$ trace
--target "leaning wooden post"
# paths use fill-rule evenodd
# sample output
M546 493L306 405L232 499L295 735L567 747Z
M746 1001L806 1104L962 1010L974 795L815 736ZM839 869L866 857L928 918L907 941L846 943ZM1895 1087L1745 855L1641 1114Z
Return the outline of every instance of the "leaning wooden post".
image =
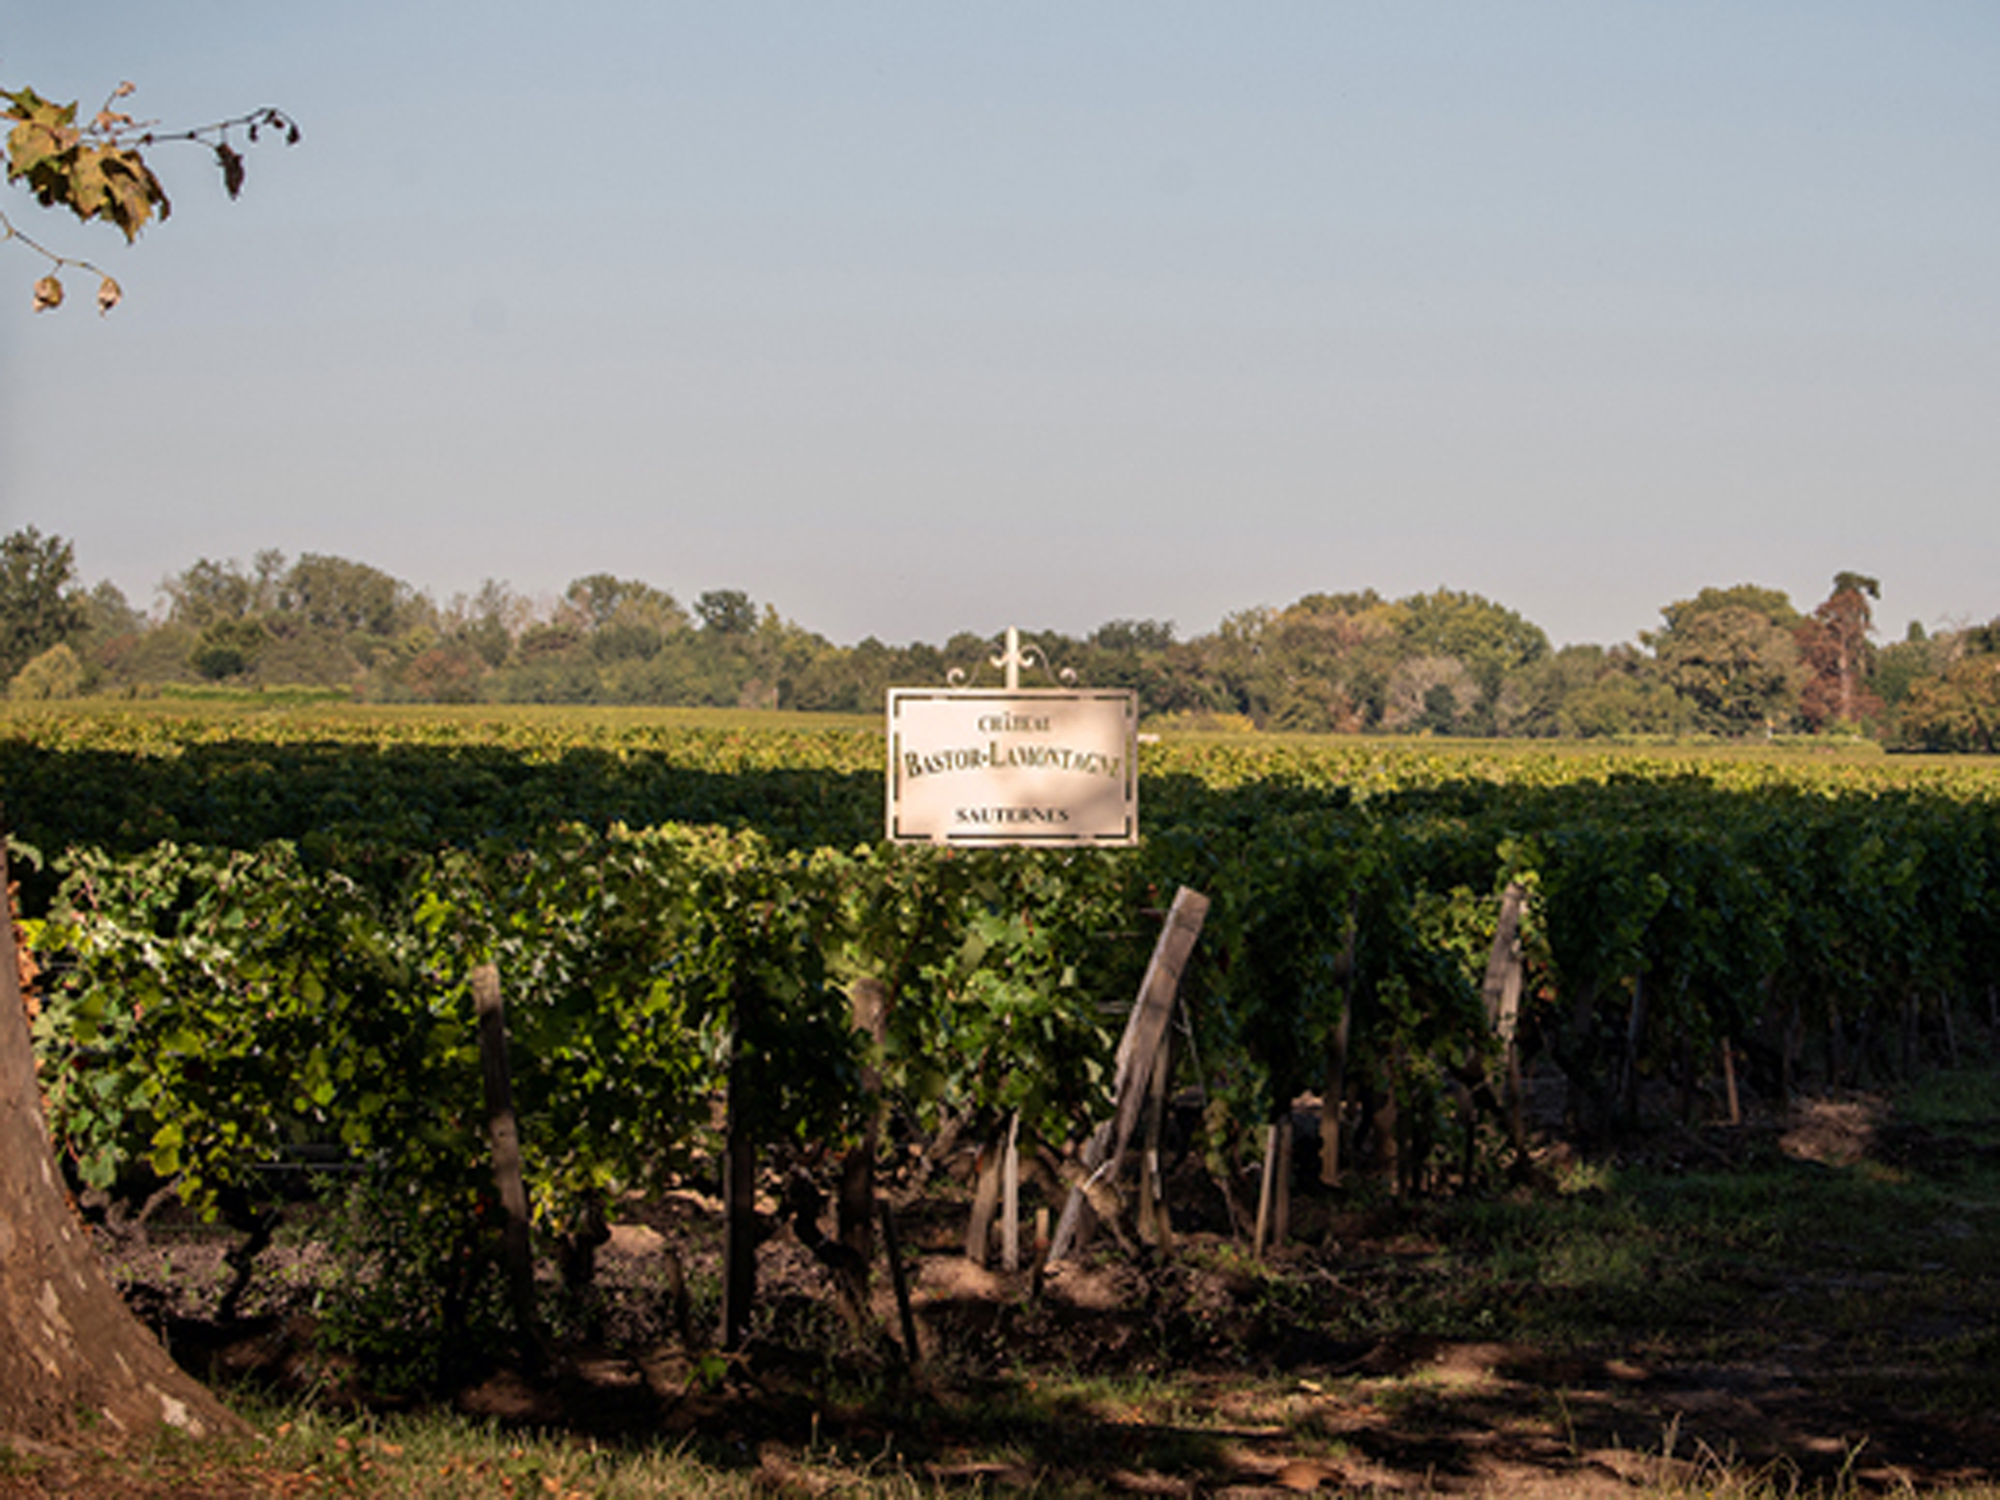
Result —
M1115 1179L1140 1117L1160 1048L1167 1035L1181 976L1206 917L1210 899L1184 886L1176 892L1115 1057L1114 1118L1094 1134L1082 1157L1087 1180L1071 1189L1050 1246L1048 1260L1051 1264L1066 1257L1082 1230L1088 1210L1086 1187Z
M535 1320L534 1279L529 1216L517 1119L512 1098L503 1004L497 966L489 963L476 966L470 975L478 1028L488 1128L496 1183L502 1207L503 1255L517 1329L527 1359L539 1364L541 1351Z
M723 1183L725 1210L722 1348L728 1352L739 1350L746 1338L755 1290L757 1234L754 1194L757 1154L751 1126L749 1063L746 1035L755 1003L752 987L739 984L733 994L730 1053L727 1085Z
M1173 1244L1171 1217L1165 1197L1161 1168L1161 1148L1166 1115L1170 1106L1172 1057L1172 1033L1163 1041L1156 1057L1149 1086L1142 1156L1138 1216L1138 1227L1141 1238L1162 1251L1171 1251Z

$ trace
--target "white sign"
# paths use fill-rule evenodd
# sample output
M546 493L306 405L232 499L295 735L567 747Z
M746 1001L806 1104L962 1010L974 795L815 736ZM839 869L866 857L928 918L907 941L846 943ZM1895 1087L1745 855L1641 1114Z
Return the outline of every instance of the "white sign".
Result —
M982 845L1125 845L1137 842L1136 694L1122 690L898 690L890 691L888 705L887 835L892 841Z

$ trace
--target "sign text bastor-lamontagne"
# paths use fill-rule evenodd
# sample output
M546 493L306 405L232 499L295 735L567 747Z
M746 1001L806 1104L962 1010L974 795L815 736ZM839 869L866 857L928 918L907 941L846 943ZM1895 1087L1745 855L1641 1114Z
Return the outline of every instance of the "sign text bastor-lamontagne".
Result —
M978 844L1128 844L1137 840L1136 697L1128 691L944 689L890 691L887 833L892 840Z

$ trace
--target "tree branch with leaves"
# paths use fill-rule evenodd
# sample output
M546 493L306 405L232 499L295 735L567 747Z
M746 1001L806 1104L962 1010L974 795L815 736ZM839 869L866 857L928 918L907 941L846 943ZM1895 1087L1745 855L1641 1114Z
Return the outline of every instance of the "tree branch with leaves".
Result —
M27 88L0 91L4 118L13 122L6 141L8 182L23 184L43 208L67 208L81 221L101 220L115 226L130 244L151 220L168 218L172 202L143 154L160 143L192 143L210 149L230 199L238 197L244 184L247 166L237 138L254 146L270 133L291 146L300 140L300 128L284 111L268 106L210 124L180 129L163 129L157 121L140 120L116 106L136 92L130 81L120 83L96 114L80 124L78 103L58 104ZM16 241L46 261L48 269L34 284L33 305L37 312L61 307L66 295L60 273L73 268L99 277L97 305L106 314L123 299L118 281L88 259L58 253L23 232L0 210L0 240Z

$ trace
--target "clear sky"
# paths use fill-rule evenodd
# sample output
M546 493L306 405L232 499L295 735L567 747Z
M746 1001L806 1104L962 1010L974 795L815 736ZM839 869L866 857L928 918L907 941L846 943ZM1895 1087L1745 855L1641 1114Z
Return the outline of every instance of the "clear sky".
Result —
M1234 610L1328 589L1471 589L1523 612L1559 642L1628 640L1703 584L1761 583L1810 608L1842 568L1880 577L1883 634L2000 615L2000 10L1991 0L1459 0L597 3L201 0L0 1L0 82L94 105L126 78L143 113L185 124L274 103L301 121L304 144L254 150L244 199L230 205L202 152L158 153L176 213L128 251L111 230L55 219L14 187L0 199L21 228L114 271L128 302L99 320L81 280L60 314L29 314L35 258L0 245L0 522L72 537L86 581L111 577L139 604L195 558L327 551L378 565L443 597L495 576L533 594L606 570L675 592L737 587L843 644L1165 617L1192 636Z

